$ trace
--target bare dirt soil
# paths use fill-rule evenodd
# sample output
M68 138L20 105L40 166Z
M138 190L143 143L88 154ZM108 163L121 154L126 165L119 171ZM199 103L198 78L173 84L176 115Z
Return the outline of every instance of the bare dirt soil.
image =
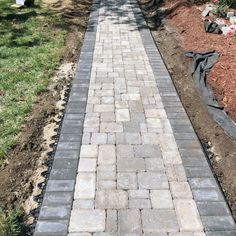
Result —
M235 220L236 217L236 142L230 139L208 113L205 105L196 91L191 77L190 68L191 61L186 58L184 54L187 50L193 50L200 51L218 49L224 50L223 46L217 46L223 40L223 36L211 35L208 36L203 30L203 26L202 22L199 18L200 13L196 6L184 1L179 1L180 3L170 8L167 3L165 14L159 16L164 17L160 26L152 31L153 36L167 66L180 97L190 119L199 138L208 154L212 168L220 184L231 209ZM230 69L231 58L235 56L236 53L227 52L228 61L224 61L226 57L221 58L219 62L213 69L207 79L210 84L214 83L213 88L219 98L219 93L216 92L217 88L220 92L225 94L230 82L232 87L234 82L230 81L231 75L221 68L223 64ZM224 82L224 87L222 87L222 81L220 81L224 76L224 74L228 75L227 83ZM204 47L198 44L202 39L204 42ZM231 110L231 116L233 119L235 110ZM236 48L236 46L233 45L233 52ZM235 73L233 70L229 73ZM230 109L233 109L234 103ZM220 84L215 83L217 80Z
M64 49L64 55L61 61L61 65L51 79L47 90L38 95L37 100L31 110L19 135L17 143L7 154L7 161L0 168L0 206L10 208L22 204L28 213L34 207L32 203L32 194L37 188L35 184L39 182L40 176L39 170L44 170L42 163L47 157L47 152L51 150L50 145L53 141L52 136L55 135L54 130L56 126L60 112L64 92L72 77L74 64L78 58L84 35L92 1L90 0L79 0L81 1L72 0L60 1L62 0L52 1L44 0L44 4L57 14L62 14L67 32Z

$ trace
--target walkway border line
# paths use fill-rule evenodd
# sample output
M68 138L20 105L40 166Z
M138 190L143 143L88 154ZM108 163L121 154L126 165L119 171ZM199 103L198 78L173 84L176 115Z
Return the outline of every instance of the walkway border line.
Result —
M88 92L92 66L93 58L93 54L95 46L97 28L100 4L100 0L94 0L92 5L82 48L81 47L80 57L77 65L75 77L73 80L68 101L65 112L60 132L60 135L48 181L44 192L43 201L40 210L35 229L34 236L67 236L71 211L74 195L75 185L75 181L78 167L80 150L82 138L83 126L86 109Z
M163 59L148 27L142 12L136 0L129 0L133 5L133 12L140 29L140 33L151 67L153 71L163 104L172 128L181 157L188 181L192 191L204 228L205 232L207 236L236 236L236 225L226 201L209 165L208 160L197 136L182 104L180 100L177 92Z

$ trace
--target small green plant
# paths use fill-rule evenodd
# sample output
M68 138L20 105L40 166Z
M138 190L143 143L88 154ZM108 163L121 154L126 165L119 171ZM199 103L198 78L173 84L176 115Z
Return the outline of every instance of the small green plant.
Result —
M22 210L18 209L14 210L6 210L6 211L1 208L0 209L0 235L3 236L19 236L21 232L22 226L21 228L21 223L23 215L23 214Z
M214 10L214 14L218 16L225 17L226 15L226 11L227 13L228 8L234 4L235 4L236 0L214 0L212 1L215 8Z

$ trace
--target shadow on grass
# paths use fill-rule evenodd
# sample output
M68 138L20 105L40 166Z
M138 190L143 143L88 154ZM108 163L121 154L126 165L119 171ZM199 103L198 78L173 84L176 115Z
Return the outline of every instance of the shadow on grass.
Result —
M17 12L10 13L4 16L0 16L0 21L9 21L18 22L18 23L27 21L29 18L37 16L37 14L35 10L32 10L34 11L19 13L15 13Z
M91 4L91 0L83 1L73 1L70 5L65 7L64 0L59 0L55 3L51 5L54 10L42 11L39 5L37 5L33 8L21 9L16 10L9 7L3 7L0 11L0 21L3 22L5 21L7 28L0 30L1 35L11 33L12 35L10 39L11 42L7 43L8 46L16 47L25 46L32 47L39 44L40 40L36 39L25 42L20 42L19 38L23 36L21 35L27 34L27 29L22 29L14 28L14 24L18 24L23 23L27 21L32 18L41 17L51 17L60 16L60 20L54 22L49 26L55 29L62 29L70 32L73 27L77 27L78 31L83 31L86 29L86 25L82 22L75 19L84 16L89 16L89 7ZM124 4L128 4L126 0L120 0L115 4L111 1L102 2L98 7L103 8L108 6L111 11L114 10L115 16L112 20L114 24L129 24L133 26L133 30L138 30L146 26L143 22L142 16L135 19L125 18L127 11L121 8ZM92 22L87 29L90 32L94 31L94 26ZM79 6L81 10L81 4L85 11L77 11ZM106 12L104 16L108 17L110 13ZM123 17L122 22L116 19L122 18ZM2 15L1 12L5 12L9 12ZM63 13L61 10L63 7ZM1 41L0 45L2 45ZM8 25L11 24L12 26ZM0 6L1 9L1 3Z
M8 3L0 3L0 39L0 47L4 46L8 48L23 47L31 47L38 46L49 41L47 38L41 38L40 35L41 32L36 32L34 29L38 27L39 24L42 24L45 30L51 30L53 35L53 33L56 29L69 31L69 25L57 13L48 9L44 9L39 6L41 5L35 5L34 7L30 7L21 9L15 9L10 7ZM0 53L0 58L2 58L1 51Z

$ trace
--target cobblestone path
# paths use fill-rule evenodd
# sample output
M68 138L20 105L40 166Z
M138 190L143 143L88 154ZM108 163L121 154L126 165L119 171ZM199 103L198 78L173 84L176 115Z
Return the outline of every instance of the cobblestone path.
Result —
M74 191L66 189L51 190L55 195L57 191L74 194L72 211L58 220L52 217L48 221L41 209L41 217L37 225L35 235L66 235L69 229L69 236L200 236L236 236L235 225L224 199L212 174L200 145L176 92L160 55L156 48L137 5L136 1L120 0L101 0L97 5L97 27L95 33L96 37L91 69L86 110L77 172ZM66 116L76 120L79 116L76 111L73 118L72 111L67 111ZM49 180L48 186L59 183L69 184L69 182L54 182L59 180ZM63 143L61 147L59 142L59 147L71 150L73 145L69 146ZM71 130L67 136L76 137L76 133ZM57 207L44 206L50 212ZM78 86L72 87L72 97ZM68 107L72 106L69 101ZM58 208L63 207L59 204Z

